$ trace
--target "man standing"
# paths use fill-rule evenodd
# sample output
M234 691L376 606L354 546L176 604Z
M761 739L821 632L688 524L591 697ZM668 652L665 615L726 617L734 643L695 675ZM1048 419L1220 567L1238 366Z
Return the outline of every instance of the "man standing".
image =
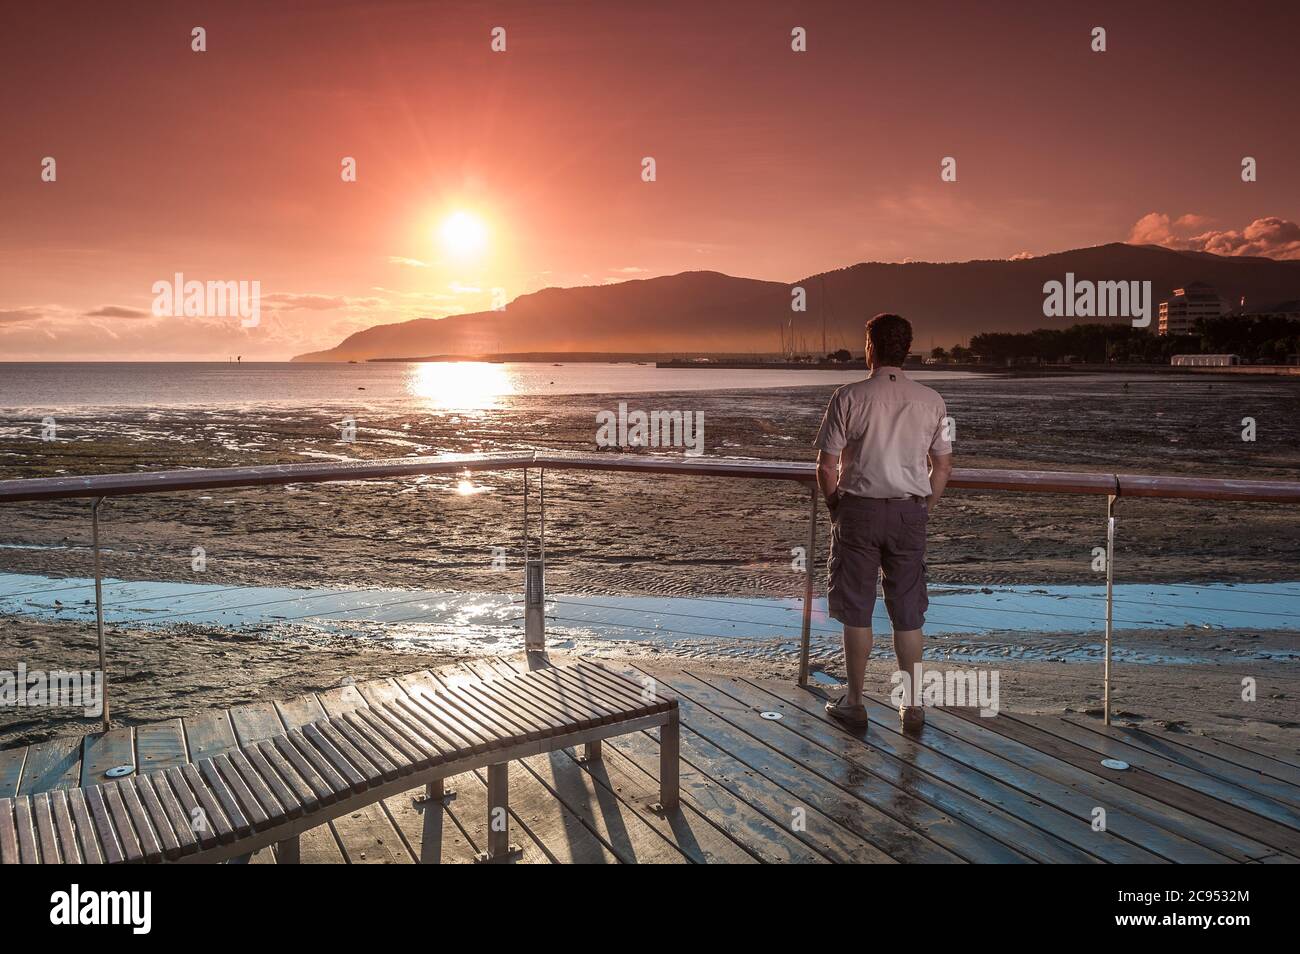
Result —
M895 652L905 691L900 716L904 730L918 731L924 723L919 683L924 615L927 605L925 554L928 515L941 496L953 469L945 403L937 391L908 379L901 369L912 342L912 325L900 315L881 313L866 324L866 362L870 372L866 379L841 387L832 396L818 434L817 481L832 516L833 526L828 569L828 601L831 617L842 623L848 692L825 707L830 715L851 725L865 728L868 718L862 699L865 669L873 644L872 622L878 576L882 577L886 608L892 622Z

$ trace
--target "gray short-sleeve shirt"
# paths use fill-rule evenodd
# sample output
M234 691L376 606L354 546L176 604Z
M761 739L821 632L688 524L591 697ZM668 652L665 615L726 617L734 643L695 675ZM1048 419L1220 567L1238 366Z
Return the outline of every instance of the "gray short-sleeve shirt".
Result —
M839 492L870 498L897 498L912 495L927 497L931 492L927 457L952 454L952 446L947 434L945 401L935 390L908 379L898 367L878 367L865 379L836 389L828 406L814 445L820 450L840 457Z

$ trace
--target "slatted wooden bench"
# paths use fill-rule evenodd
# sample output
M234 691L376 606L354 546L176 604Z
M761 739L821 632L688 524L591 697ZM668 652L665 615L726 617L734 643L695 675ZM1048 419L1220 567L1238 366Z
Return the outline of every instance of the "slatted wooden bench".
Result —
M298 835L372 803L423 786L426 803L442 797L443 779L483 767L488 771L488 845L480 860L501 860L515 853L508 832L508 762L581 744L588 760L599 760L602 739L656 727L660 728L660 810L676 811L679 797L679 720L677 700L598 665L581 663L452 687L416 690L392 701L321 719L230 751L147 775L136 775L82 788L61 789L0 799L0 863L218 862L246 857L274 844L280 863L298 861Z

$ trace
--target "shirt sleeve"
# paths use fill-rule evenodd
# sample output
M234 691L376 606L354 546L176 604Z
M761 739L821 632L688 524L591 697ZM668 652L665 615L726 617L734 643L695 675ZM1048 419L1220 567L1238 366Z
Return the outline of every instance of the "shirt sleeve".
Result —
M948 436L950 432L948 415L945 403L941 401L939 405L939 419L930 445L929 452L931 456L944 456L952 454L953 450L952 443Z
M837 390L832 396L825 413L814 444L816 448L829 454L839 454L847 444L844 402L841 390Z

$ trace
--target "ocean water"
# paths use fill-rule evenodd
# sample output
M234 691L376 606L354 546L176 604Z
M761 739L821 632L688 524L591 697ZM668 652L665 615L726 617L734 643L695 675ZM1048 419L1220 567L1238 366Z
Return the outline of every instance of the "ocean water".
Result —
M504 363L464 362L317 364L243 363L0 363L0 412L19 414L93 408L231 407L356 405L360 400L369 406L397 405L449 410L494 408L516 396L634 393L838 385L862 378L863 371L801 370L745 370L658 368L646 363ZM917 372L908 372L918 380L952 380L980 376L965 372Z

